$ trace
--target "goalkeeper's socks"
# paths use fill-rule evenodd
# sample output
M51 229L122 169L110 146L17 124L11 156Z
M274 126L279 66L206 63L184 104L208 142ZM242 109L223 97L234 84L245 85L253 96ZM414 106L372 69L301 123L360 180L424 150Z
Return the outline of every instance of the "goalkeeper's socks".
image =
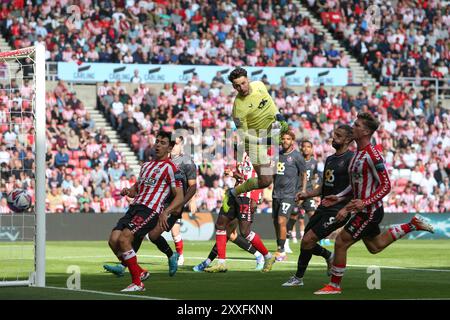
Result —
M414 225L410 223L404 223L406 224L402 224L392 225L388 230L388 231L391 235L394 241L395 241L401 238L410 232L415 230L416 229Z
M254 190L259 189L258 182L258 178L254 177L249 179L245 182L243 184L239 185L235 188L236 194L237 195Z

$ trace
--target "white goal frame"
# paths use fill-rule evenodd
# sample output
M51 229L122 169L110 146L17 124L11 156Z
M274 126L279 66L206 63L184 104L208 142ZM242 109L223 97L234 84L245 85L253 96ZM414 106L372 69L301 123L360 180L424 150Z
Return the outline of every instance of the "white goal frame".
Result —
M45 79L45 54L46 50L43 44L35 46L7 52L0 52L0 60L10 59L13 60L33 56L34 51L34 57L33 61L35 66L34 71L35 99L35 116L34 121L35 135L35 161L36 167L35 178L36 182L35 195L35 228L34 251L34 267L28 280L20 281L0 281L0 287L5 286L28 286L45 287L46 283L45 273L46 265L46 219L45 215L46 183L45 170L46 164L45 160L46 154L46 109L45 92L46 88Z

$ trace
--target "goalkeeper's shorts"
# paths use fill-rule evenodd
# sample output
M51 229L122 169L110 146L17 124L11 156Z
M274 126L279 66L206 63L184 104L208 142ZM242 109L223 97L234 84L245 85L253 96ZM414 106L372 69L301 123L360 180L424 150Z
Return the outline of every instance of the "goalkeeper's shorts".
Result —
M268 150L272 147L271 146L263 143L262 144L250 143L246 142L245 145L245 150L246 152L249 156L250 160L253 165L268 165L271 163L270 158L268 154Z

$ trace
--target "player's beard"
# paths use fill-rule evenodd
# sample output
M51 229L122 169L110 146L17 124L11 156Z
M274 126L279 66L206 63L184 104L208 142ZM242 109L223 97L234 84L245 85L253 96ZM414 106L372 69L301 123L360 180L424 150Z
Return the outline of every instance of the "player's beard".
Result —
M333 141L332 143L332 147L336 149L337 150L339 150L342 146L342 144L338 144Z

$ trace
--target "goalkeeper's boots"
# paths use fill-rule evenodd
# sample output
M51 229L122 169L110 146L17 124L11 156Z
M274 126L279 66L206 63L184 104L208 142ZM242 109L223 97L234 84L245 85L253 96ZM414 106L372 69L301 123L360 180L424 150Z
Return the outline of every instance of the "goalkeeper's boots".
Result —
M424 217L418 214L416 214L412 219L410 223L414 226L416 231L427 231L431 233L434 233L434 229L432 225L427 222L426 221Z
M214 266L208 267L204 269L205 272L212 273L220 273L227 272L227 269L224 263L219 263Z
M106 263L103 267L106 271L114 274L119 277L120 277L124 276L124 274L126 267L121 264L111 265L107 265Z
M223 200L222 207L224 213L228 213L232 205L234 198L236 198L235 189L233 188L226 190Z
M193 271L196 272L203 272L205 268L207 268L209 264L208 264L206 260L197 265L193 267Z
M132 292L145 291L145 288L143 283L142 282L138 285L133 283L129 285L129 286L122 290L120 291L123 292Z
M168 259L169 269L169 276L174 276L177 271L178 267L178 263L179 255L177 252L174 252L172 256Z

